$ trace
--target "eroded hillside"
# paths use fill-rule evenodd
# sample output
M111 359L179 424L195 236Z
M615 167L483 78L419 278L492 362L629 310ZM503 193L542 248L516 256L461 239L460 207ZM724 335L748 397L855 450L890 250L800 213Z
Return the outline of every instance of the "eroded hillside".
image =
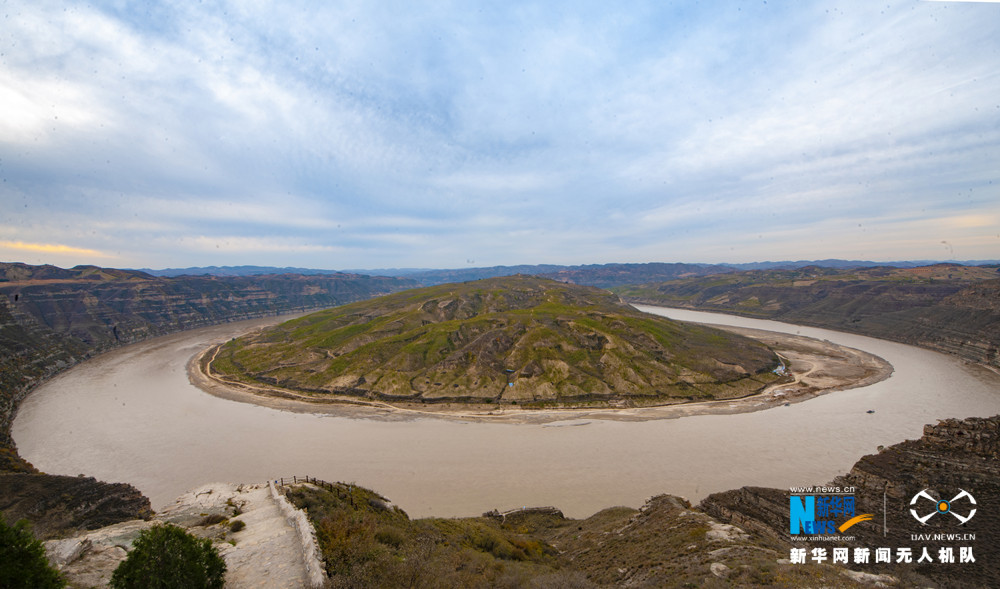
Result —
M221 346L211 368L232 379L322 396L337 395L398 402L431 403L516 403L524 406L575 405L604 406L640 405L747 396L778 379L771 371L780 362L769 348L748 338L708 328L683 324L636 311L606 291L531 277L518 276L418 289L324 311L237 339Z
M811 266L793 270L765 270L687 279L616 289L625 299L635 302L728 313L847 331L948 352L978 363L1000 369L1000 277L996 267L973 267L950 264L911 268L882 267L844 270Z

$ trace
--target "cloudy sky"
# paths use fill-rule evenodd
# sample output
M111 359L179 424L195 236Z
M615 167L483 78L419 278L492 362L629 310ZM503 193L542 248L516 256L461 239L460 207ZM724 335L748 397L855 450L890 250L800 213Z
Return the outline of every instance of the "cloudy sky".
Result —
M322 268L457 267L544 263L667 262L742 262L787 259L997 259L1000 250L1000 3L872 0L813 1L323 2L61 2L5 0L0 6L0 261L152 268L250 264Z

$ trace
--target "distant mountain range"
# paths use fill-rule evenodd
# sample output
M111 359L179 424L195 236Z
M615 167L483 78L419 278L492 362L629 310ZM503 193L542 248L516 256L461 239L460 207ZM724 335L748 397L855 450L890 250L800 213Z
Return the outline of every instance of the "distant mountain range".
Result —
M346 273L334 270L314 269L291 267L276 267L245 265L241 266L219 266L176 268L171 268L156 270L145 268L138 270L154 276L165 277L210 275L215 276L252 276L281 274L320 275L339 274ZM398 276L403 274L373 274L383 276ZM358 273L373 275L372 272L363 272Z
M792 261L762 262L724 265L741 270L782 269L795 269L810 266L815 266L842 269L876 267L912 268L940 264L954 264L966 266L993 265L1000 264L1000 260L969 260L965 261L947 260L920 260L881 262L833 259L805 261L807 260Z
M520 274L545 277L570 283L607 288L750 270L785 269L790 270L810 266L843 269L888 266L900 268L912 268L943 262L937 261L912 261L880 262L832 259L808 261L771 261L737 264L661 263L622 263L579 265L553 265L549 264L502 266L451 269L402 268L327 270L290 267L244 266L218 266L162 269L158 270L143 268L140 272L163 277L212 275L217 276L252 276L278 274L320 275L345 274L394 277L405 277L426 286L508 276ZM947 262L969 266L1000 264L1000 259L979 261Z

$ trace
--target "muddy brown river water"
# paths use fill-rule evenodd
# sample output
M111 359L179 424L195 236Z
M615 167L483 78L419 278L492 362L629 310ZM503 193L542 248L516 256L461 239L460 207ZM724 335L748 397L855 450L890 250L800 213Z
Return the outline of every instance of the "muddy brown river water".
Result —
M261 325L262 321L233 323L157 338L108 353L68 370L37 389L22 404L12 430L21 455L46 473L73 475L85 473L103 480L133 483L161 508L185 491L213 481L248 482L301 475L360 484L380 492L414 517L477 515L492 508L505 509L527 505L555 505L571 517L584 517L611 505L639 506L651 495L670 492L696 502L709 493L750 485L781 487L820 484L849 469L858 458L882 446L921 436L923 424L950 417L988 416L1000 413L1000 375L942 354L900 344L826 330L720 315L642 306L642 310L680 319L797 333L868 351L889 361L896 370L888 380L866 387L830 393L805 402L752 413L696 416L648 421L627 421L589 417L542 424L485 423L451 418L425 417L389 419L358 415L336 416L283 411L210 396L190 383L186 369L187 361L210 345Z

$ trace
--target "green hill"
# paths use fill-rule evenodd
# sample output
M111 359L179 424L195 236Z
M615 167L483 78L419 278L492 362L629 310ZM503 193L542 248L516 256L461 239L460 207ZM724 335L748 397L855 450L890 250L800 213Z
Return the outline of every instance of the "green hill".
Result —
M573 405L600 406L644 405L746 396L777 379L770 371L779 363L773 352L758 342L722 331L679 323L638 312L607 291L532 277L514 276L411 290L323 311L229 342L220 348L212 367L216 373L243 383L273 386L319 397L362 398L394 402L431 403L514 403L530 406Z

